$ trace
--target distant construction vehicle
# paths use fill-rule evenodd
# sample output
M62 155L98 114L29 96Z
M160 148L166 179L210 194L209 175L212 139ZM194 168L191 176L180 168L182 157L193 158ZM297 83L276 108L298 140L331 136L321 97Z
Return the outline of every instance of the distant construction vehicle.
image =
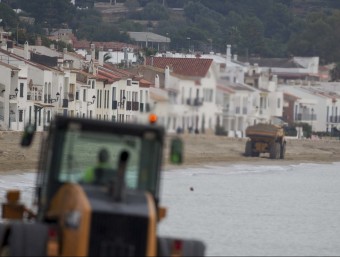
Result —
M158 224L166 215L166 209L160 205L161 176L165 130L155 124L135 124L56 116L52 123L42 145L35 195L36 210L31 210L19 203L20 195L19 190L8 190L7 195L7 202L2 204L2 219L6 221L0 224L0 256L204 256L205 246L203 242L196 240L158 236ZM175 137L171 144L170 159L172 163L181 163L182 146L180 139ZM21 144L26 147L31 144L35 129L27 126ZM101 162L96 164L98 156ZM154 115L151 121L155 122Z
M246 136L250 139L246 142L245 151L245 156L258 157L262 153L269 153L269 159L284 159L286 150L286 143L284 131L282 127L276 125L260 123L252 126L249 126L246 130Z

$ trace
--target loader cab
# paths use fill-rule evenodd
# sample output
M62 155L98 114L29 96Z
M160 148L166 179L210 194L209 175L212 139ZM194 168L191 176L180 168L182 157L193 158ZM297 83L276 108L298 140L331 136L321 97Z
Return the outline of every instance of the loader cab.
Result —
M106 149L108 153L108 168L105 180L110 181L110 176L115 176L119 168L119 159L122 153L128 154L128 161L126 165L124 176L124 184L129 189L144 191L148 191L152 196L157 206L159 199L159 193L160 173L162 161L162 155L164 131L162 127L136 124L118 123L112 123L105 121L73 118L57 116L51 125L49 133L43 148L41 156L37 186L38 217L42 219L45 215L48 208L48 204L61 186L68 183L78 183L85 187L90 182L83 179L88 169L94 166L98 163L98 154L102 149ZM109 185L102 183L96 187L104 187Z
M205 245L197 240L157 236L157 224L166 214L166 209L159 206L160 177L164 135L164 129L155 124L147 125L122 123L56 116L51 124L47 136L42 143L36 189L36 198L37 214L33 213L34 222L15 222L9 225L5 225L6 233L2 248L7 248L10 256L204 256ZM180 139L171 142L170 161L178 164L182 162L182 145ZM89 179L87 171L97 165L100 160L100 167L93 170L100 171L100 180ZM34 134L32 129L28 129L22 142L22 146L29 146ZM13 208L19 192L9 192L7 206ZM12 213L7 218L14 219Z

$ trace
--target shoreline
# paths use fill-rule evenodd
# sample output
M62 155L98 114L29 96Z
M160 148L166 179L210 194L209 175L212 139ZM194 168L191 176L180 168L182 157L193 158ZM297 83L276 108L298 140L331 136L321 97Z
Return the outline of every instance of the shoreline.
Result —
M173 165L167 164L162 167L162 172L170 172L175 170L198 169L200 168L207 169L210 167L228 167L240 165L249 166L280 166L303 165L313 164L318 165L329 165L340 164L340 160L334 161L311 161L305 160L297 161L275 160L268 161L264 160L258 160L253 162L249 161L237 162L221 162L193 164L185 164ZM0 175L16 175L26 173L37 173L37 169L25 169L21 170L17 169L15 170L0 170Z
M249 162L251 161L239 162L221 162L209 163L193 164L171 165L167 165L163 167L163 171L168 172L170 172L174 170L197 169L201 168L218 167L229 167L238 165L253 166L281 166L302 165L314 164L317 165L331 165L335 164L340 163L340 160L334 161L309 161L305 160L297 161L290 161L280 160L266 161L258 160L260 161Z
M193 168L205 166L213 166L248 165L288 165L306 163L327 164L336 162L340 162L340 140L333 138L332 140L328 139L310 140L312 139L287 139L287 147L285 159L271 160L268 154L263 154L259 157L244 157L246 138L231 138L223 136L218 136L210 134L180 134L182 135L170 134L165 138L163 154L162 169L166 171L177 169ZM19 144L22 133L10 132L3 132L0 137L0 173L31 172L36 172L38 164L40 149L43 133L39 133L36 135L32 145L28 148L22 148ZM170 140L174 137L182 138L184 147L183 164L179 165L170 164L169 159Z

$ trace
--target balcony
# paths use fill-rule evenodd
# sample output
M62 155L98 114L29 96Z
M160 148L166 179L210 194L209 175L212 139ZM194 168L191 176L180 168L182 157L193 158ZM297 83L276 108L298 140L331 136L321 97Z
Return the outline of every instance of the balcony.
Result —
M204 105L203 104L203 98L187 98L186 100L186 104L190 106L196 106L196 107Z
M145 110L146 112L150 112L151 110L150 104L148 103L146 103L145 106Z
M295 118L296 121L312 121L317 119L317 118L316 114L312 114L298 113Z
M28 92L27 95L27 100L30 101L42 101L43 99L42 100L42 95L40 94L35 94L31 92Z
M69 101L74 101L75 97L74 99L74 94L73 93L69 93L68 96Z
M138 111L139 109L139 102L132 102L132 111Z
M115 110L116 110L118 105L116 100L115 100L113 101L112 102L112 109Z
M131 101L127 101L126 104L126 110L129 110L127 111L132 110L132 102Z
M62 99L62 108L68 108L68 106L69 100L67 99Z
M330 116L328 121L332 123L340 123L340 116Z

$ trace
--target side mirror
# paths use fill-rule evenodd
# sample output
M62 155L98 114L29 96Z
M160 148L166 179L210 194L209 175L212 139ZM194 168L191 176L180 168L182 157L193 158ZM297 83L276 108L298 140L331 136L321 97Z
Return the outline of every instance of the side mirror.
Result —
M21 146L26 147L30 146L34 137L35 131L35 126L31 124L28 124L25 128L23 136L21 142Z
M171 139L170 159L170 163L175 164L182 164L183 162L183 140L178 137Z

